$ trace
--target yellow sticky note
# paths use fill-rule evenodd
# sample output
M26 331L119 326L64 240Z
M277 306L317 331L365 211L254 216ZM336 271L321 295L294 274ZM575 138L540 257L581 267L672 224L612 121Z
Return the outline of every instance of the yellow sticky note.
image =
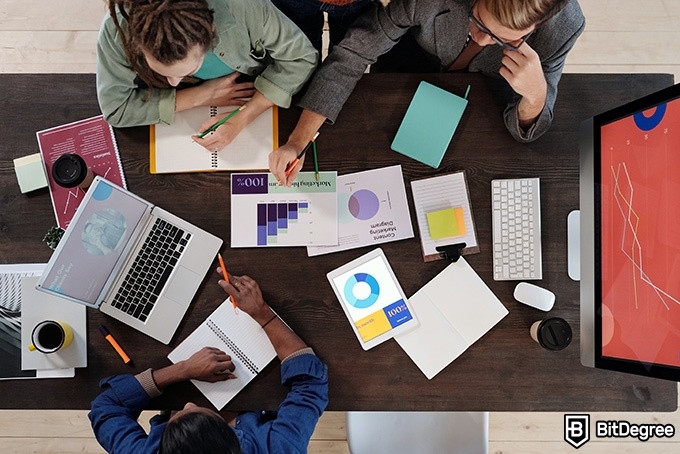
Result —
M457 208L449 208L426 213L430 235L430 237L434 240L465 235L466 229L463 209L459 207Z

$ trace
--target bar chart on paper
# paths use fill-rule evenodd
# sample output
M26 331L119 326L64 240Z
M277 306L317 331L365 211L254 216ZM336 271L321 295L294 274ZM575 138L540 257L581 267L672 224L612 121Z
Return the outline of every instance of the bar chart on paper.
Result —
M335 245L338 241L338 218L337 209L336 172L321 172L317 181L313 172L301 172L291 187L279 185L272 174L232 174L231 196L232 212L231 222L232 230L231 247L303 246L310 245Z
M296 202L268 203L257 203L257 246L277 245L279 238L309 233L310 229L305 225L308 220L310 209L310 203L307 201L300 201ZM289 240L286 238L281 240L284 241Z

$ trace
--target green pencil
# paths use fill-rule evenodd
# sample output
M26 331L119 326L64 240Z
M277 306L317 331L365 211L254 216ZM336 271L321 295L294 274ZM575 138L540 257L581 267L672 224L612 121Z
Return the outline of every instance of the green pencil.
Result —
M203 132L199 134L198 138L204 138L208 134L215 131L217 128L233 117L247 106L245 104L240 107L232 112L222 119L214 124Z
M315 172L315 179L319 181L319 169L318 165L317 148L316 141L312 141L313 151L313 157Z

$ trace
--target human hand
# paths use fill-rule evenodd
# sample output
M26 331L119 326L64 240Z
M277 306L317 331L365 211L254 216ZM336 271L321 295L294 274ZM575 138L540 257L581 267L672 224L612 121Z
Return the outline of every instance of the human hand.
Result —
M201 90L203 102L202 105L215 106L239 106L243 104L255 94L254 82L236 82L236 80L242 73L235 72L230 75L205 81L196 88Z
M547 94L547 84L539 56L525 41L517 51L503 50L504 55L501 61L502 66L499 70L500 75L507 81L514 91L522 97L519 108L520 120L532 120L540 114L544 107Z
M259 286L255 280L246 275L240 276L229 275L229 282L224 279L219 280L218 284L222 287L225 292L233 298L238 308L248 314L261 324L265 323L271 316L273 312L269 307L264 300ZM222 275L222 269L218 267L216 270L218 274Z
M289 142L273 151L269 155L269 168L272 173L280 184L290 187L293 182L302 168L305 157L305 153L290 170L286 176L286 169L295 162L299 153L302 149L298 149Z
M204 347L183 362L186 379L194 379L209 382L216 382L236 378L233 373L235 367L229 355L215 347Z
M205 134L202 139L199 134L192 136L193 141L202 146L211 152L217 152L229 145L245 126L245 122L241 121L243 117L239 118L231 118L225 122L216 127L215 131ZM226 117L234 114L237 112L231 112L213 117L205 121L200 127L200 131L206 131L214 125Z

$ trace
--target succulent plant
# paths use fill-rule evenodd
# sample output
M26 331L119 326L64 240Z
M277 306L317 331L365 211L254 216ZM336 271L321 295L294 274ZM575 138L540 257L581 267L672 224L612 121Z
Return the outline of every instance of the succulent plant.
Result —
M51 227L45 235L43 240L52 250L56 249L56 248L64 233L64 229L57 227Z

